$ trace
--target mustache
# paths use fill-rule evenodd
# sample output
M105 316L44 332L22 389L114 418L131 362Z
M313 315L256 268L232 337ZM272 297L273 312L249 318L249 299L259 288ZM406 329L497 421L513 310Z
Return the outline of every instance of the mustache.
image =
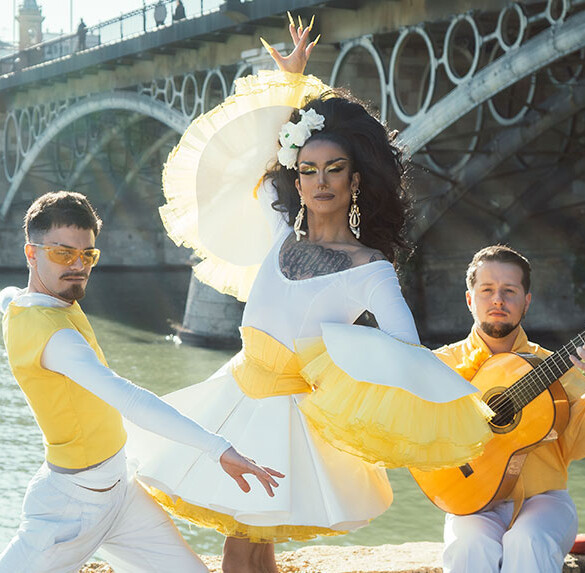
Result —
M81 278L86 279L88 278L88 274L84 273L65 273L60 276L60 279L69 278Z

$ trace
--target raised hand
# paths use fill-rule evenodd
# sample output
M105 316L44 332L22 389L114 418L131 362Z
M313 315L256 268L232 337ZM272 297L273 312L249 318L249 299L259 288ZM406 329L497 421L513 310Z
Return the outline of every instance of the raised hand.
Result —
M581 373L585 376L585 345L576 349L576 353L578 357L574 356L570 356L570 360Z
M289 31L295 47L293 51L287 56L283 56L262 38L260 39L264 46L276 63L280 70L293 73L303 73L312 51L319 39L320 35L309 43L309 37L314 21L314 15L308 27L304 28L300 16L298 26L295 23L289 11L287 12L289 19Z
M242 491L249 492L251 488L243 474L253 474L260 482L270 497L274 497L273 486L275 489L279 485L273 477L281 478L286 477L282 473L267 467L261 467L251 460L241 455L231 446L229 449L224 452L220 458L220 463L223 469L228 475L234 479Z

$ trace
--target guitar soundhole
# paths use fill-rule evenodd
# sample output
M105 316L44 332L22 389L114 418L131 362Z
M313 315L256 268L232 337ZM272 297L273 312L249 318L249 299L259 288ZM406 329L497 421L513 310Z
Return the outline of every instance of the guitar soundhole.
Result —
M517 424L515 408L512 400L502 394L495 394L488 399L487 403L490 407L495 412L495 416L491 419L490 424L495 432L503 429L510 430L509 426Z

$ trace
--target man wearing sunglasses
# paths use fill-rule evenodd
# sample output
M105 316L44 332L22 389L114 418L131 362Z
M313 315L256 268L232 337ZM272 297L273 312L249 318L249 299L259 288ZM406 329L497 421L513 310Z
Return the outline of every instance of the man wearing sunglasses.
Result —
M251 489L242 474L253 473L271 497L277 484L273 477L285 477L273 470L260 467L237 453L225 439L206 430L151 393L118 376L109 369L90 325L77 301L83 297L92 268L97 264L100 253L94 246L102 222L82 194L61 191L44 195L35 201L27 212L24 222L29 279L27 289L8 288L0 292L0 310L3 314L3 337L12 371L23 391L43 434L46 460L30 483L24 498L21 524L14 538L0 556L0 573L76 572L99 547L118 573L204 572L207 568L188 546L168 516L127 473L124 446L126 439L122 416L136 424L170 439L193 446L221 464L225 472L245 491Z

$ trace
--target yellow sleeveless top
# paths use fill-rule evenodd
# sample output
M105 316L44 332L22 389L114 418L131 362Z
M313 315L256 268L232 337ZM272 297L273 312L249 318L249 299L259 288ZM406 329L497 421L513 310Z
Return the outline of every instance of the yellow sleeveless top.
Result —
M3 335L10 365L15 378L23 391L43 434L46 460L56 466L72 469L80 469L95 465L109 458L122 448L127 439L120 412L66 376L41 367L41 359L44 348L54 333L62 329L77 330L96 353L100 361L107 366L104 355L98 344L90 323L78 304L74 302L69 308L55 308L39 306L19 307L11 303L3 317Z

